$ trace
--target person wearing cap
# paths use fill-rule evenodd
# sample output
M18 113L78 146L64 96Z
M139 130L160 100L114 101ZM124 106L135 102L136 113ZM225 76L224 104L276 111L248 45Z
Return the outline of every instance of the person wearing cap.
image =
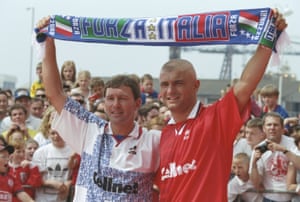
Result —
M33 116L30 112L31 103L31 99L29 91L25 88L18 88L14 93L15 100L15 104L19 104L23 105L26 109L28 113L27 112L27 117L25 123L27 128L29 128L33 130L38 130L40 126L41 122L41 119L38 118ZM10 128L12 122L10 117L8 116L2 120L2 121L0 125L0 133L2 133Z
M23 189L20 181L9 174L8 175L9 166L8 168L9 157L14 151L14 147L10 145L7 144L5 140L1 135L0 138L0 191L0 197L1 201L12 201L13 196L15 195L20 201L29 202L34 201Z

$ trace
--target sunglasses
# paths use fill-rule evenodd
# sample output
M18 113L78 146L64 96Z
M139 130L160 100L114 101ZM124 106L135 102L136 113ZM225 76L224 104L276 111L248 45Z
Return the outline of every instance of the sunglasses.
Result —
M41 98L46 98L46 95L44 94L39 94L41 95L36 95L36 97Z

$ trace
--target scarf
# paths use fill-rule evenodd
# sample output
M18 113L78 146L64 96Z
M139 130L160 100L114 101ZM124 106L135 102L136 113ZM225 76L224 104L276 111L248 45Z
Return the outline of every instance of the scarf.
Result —
M279 34L274 23L275 19L271 8L261 8L257 9L250 9L226 11L181 15L172 17L132 18L99 18L70 16L52 15L48 26L40 30L34 30L37 34L36 39L39 42L44 41L47 36L62 40L84 42L129 45L162 46L188 46L201 45L232 44L261 44L270 48L274 48L274 45Z

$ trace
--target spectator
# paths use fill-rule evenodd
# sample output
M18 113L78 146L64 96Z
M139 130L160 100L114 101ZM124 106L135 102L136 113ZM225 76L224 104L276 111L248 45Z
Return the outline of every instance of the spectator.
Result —
M36 97L34 98L32 98L30 109L30 113L33 114L31 115L37 118L42 119L45 108L44 107L44 100Z
M292 167L289 163L290 162L286 155L286 151L282 152L273 150L265 150L267 143L263 141L255 147L255 151L251 158L251 167L249 172L251 173L251 180L256 188L259 190L262 184L265 190L282 191L287 191L287 175L289 172L293 172ZM283 123L283 119L279 113L275 112L269 112L264 115L263 120L263 129L265 133L268 140L274 142L292 150L296 149L292 138L283 135L284 127ZM263 193L264 201L290 201L292 196L291 194L285 193Z
M69 165L69 160L71 156L74 152L63 140L60 136L57 131L51 129L50 134L51 143L41 147L37 149L33 156L33 163L37 165L41 174L43 178L42 186L36 189L36 201L50 201L61 202L66 201L68 196L71 183L72 170L70 170Z
M28 128L33 130L37 130L39 128L41 121L41 119L35 117L30 114L31 98L28 90L23 88L20 88L15 91L15 104L19 104L24 106L27 112L26 115L26 119L25 123ZM0 128L0 133L1 133L6 130L8 130L11 125L11 118L9 117L5 117L1 123Z
M296 150L292 150L292 149L270 141L268 143L268 149L269 149L274 152L275 151L283 152L289 160L290 162L290 166L292 167L292 171L287 173L287 187L288 191L292 192L296 192L291 201L294 202L299 202L300 200L300 194L299 190L300 184L299 186L300 180L300 155L299 157L300 151L300 135L296 135L294 138L294 142L297 148Z
M166 123L163 117L161 116L156 116L147 121L146 128L149 130L153 129L158 130L160 130L161 131L166 124Z
M40 88L41 88L45 87L43 85L42 70L42 64L43 63L39 62L36 67L36 75L38 76L38 80L33 82L30 89L30 97L33 98L34 98L36 94L36 90Z
M10 135L9 133L14 130L18 130L25 134L25 137L23 138L29 138L29 137L33 138L37 132L37 131L30 129L32 128L27 127L26 122L27 112L26 108L22 105L18 104L15 104L10 108L9 115L11 122L11 124L8 130L3 132L3 136L8 138Z
M39 145L37 141L31 138L29 139L25 142L25 161L31 162L32 160L33 155L35 151L39 148Z
M254 187L251 181L250 182L250 177L248 171L249 167L250 159L249 155L245 153L237 153L233 158L232 167L233 173L234 171L235 176L228 184L228 202L240 201L251 202L261 202L263 198L262 197L260 193L256 192L255 193Z
M104 109L104 99L99 99L101 100L96 101L94 105L94 111L100 110L101 111L105 110Z
M14 98L12 91L13 90L7 89L3 91L7 92L6 93L8 98L8 105L9 107L13 105L15 103Z
M0 125L2 121L8 114L8 97L5 91L0 90Z
M141 92L142 104L144 104L148 102L150 102L154 99L157 99L158 97L158 93L154 90L153 85L153 78L151 74L144 74L141 79Z
M8 144L11 144L16 141L25 141L32 138L30 136L27 131L28 130L22 130L20 127L16 126L17 127L13 127L8 130L9 131L2 136L5 137Z
M68 87L73 88L75 86L76 78L76 67L75 62L71 60L68 60L63 63L60 74L63 84L63 85L70 86Z
M37 91L36 92L35 97L38 98L45 100L46 98L45 89L43 88L39 88L35 90Z
M100 100L103 99L104 94L104 85L105 85L103 80L99 77L93 77L91 81L91 82L90 86L92 95L88 98L89 103L89 107L90 111L93 111L95 107L95 103Z
M239 131L237 136L236 137L235 141L233 145L233 156L234 156L239 153L245 153L251 156L251 148L247 141L246 136L246 126L247 125L243 124Z
M171 113L167 106L166 106L163 104L162 103L159 110L160 116L162 116L164 119L166 124L170 119L171 117Z
M78 93L84 96L85 102L88 103L88 97L91 96L90 84L91 80L91 73L87 70L83 70L78 73L76 84L75 88L71 89L71 94Z
M247 122L245 130L246 130L245 135L246 133L246 139L248 144L251 148L251 151L250 156L256 145L257 145L265 139L266 139L266 135L263 130L263 122L261 118L254 118L252 119L251 119Z
M55 112L55 110L53 106L50 106L46 111L43 117L41 125L38 131L38 132L34 138L34 140L38 142L39 146L40 147L41 147L50 143L51 143L51 141L49 137L50 135L51 125Z
M10 145L7 144L5 140L1 135L0 138L0 174L1 172L0 179L0 190L1 190L0 194L0 198L5 200L8 201L12 201L14 195L15 196L19 199L19 200L29 202L33 201L33 199L26 193L22 187L20 180L17 178L15 178L8 173L9 167L8 168L9 157L14 151L14 147Z
M300 200L300 165L299 167L300 161L300 134L298 134L294 136L294 138L295 144L297 148L297 150L293 152L292 151L286 152L286 154L289 159L292 163L293 167L294 170L293 175L288 175L287 180L288 191L293 191L297 194L292 198L292 202L299 202ZM286 151L287 149L282 147L283 151Z
M85 99L83 95L82 94L77 92L73 92L72 94L71 92L70 98L76 101L82 106L85 108L87 108L87 104Z
M282 106L278 104L278 97L280 92L279 92L278 88L271 84L266 84L268 85L263 86L260 91L260 95L262 99L263 105L264 103L263 110L263 114L269 112L276 112L280 114L284 119L290 116L288 114L287 112Z
M24 190L31 198L35 199L35 189L41 186L42 184L42 178L39 172L39 171L38 167L30 163L24 164L25 156L25 144L24 140L18 140L11 143L14 148L14 152L11 154L9 164L9 174L14 177L18 179L21 183ZM12 201L19 201L16 199ZM14 198L18 198L16 197L14 196Z

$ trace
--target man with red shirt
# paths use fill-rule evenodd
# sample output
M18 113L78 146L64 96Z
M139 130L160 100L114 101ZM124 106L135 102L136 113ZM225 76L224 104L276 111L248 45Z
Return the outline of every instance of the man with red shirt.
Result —
M162 67L160 74L160 94L164 102L172 113L172 118L169 123L164 129L162 133L160 149L161 153L161 161L156 180L160 190L160 201L205 201L216 202L227 201L227 185L229 178L231 168L233 144L235 137L241 126L249 117L251 104L250 97L260 81L264 73L271 55L272 49L263 45L259 45L255 54L250 60L244 70L239 80L225 96L213 104L208 106L202 105L197 99L197 93L200 86L200 82L197 78L193 65L188 60L176 59L171 60ZM277 30L283 30L287 25L281 14L274 10L275 13Z

